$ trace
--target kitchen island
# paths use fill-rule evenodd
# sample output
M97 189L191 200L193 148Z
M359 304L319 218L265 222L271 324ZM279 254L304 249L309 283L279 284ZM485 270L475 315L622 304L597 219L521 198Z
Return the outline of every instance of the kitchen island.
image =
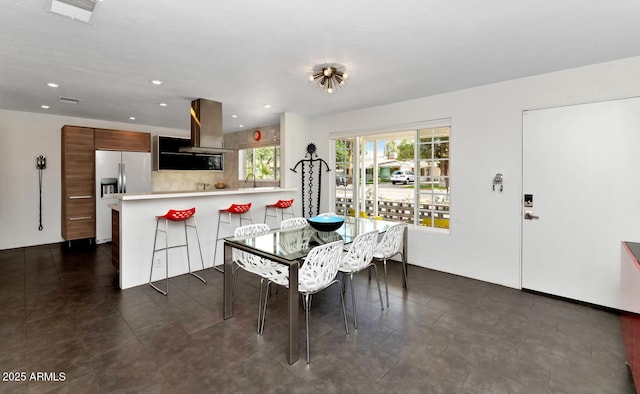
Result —
M195 207L199 236L205 268L212 268L219 209L227 208L233 203L252 203L251 211L254 223L263 223L266 205L274 203L279 199L295 199L297 188L266 187L226 189L207 191L133 193L118 196L117 206L113 207L119 223L117 228L119 251L118 256L119 278L119 287L124 289L148 283L150 271L156 225L156 216L164 215L169 209L181 210ZM186 248L169 249L169 277L181 275L188 272ZM169 222L169 246L184 243L183 223ZM202 267L194 234L190 231L190 253L192 269L197 271ZM156 253L155 260L154 281L164 278L165 253ZM223 263L223 246L220 240L216 266ZM220 236L232 235L228 225L223 224L220 229ZM301 210L299 201L295 201L293 208L296 215L300 215ZM158 247L164 246L164 235L158 234ZM233 227L237 226L237 218L233 218ZM270 227L276 226L272 219L269 223Z

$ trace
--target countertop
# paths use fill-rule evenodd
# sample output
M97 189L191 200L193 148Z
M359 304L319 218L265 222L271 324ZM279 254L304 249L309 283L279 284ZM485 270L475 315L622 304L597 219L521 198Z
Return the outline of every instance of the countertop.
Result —
M275 187L258 187L254 188L221 189L219 189L204 191L163 191L147 193L130 193L118 195L117 198L124 201L141 200L163 199L189 197L201 197L227 195L252 194L261 193L288 192L295 192L297 188Z

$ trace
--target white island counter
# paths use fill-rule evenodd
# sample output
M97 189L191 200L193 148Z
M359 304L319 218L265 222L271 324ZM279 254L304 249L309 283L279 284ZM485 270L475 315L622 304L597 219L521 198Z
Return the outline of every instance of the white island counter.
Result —
M266 205L274 203L279 199L295 199L296 188L258 187L256 188L226 189L210 191L170 192L157 192L145 194L128 194L119 196L116 210L119 212L119 285L124 289L148 283L149 279L156 223L156 216L164 215L169 209L183 209L196 208L196 217L205 268L212 267L219 210L227 208L233 203L252 203L251 211L254 223L263 223ZM188 272L186 248L169 249L169 277L178 276ZM169 222L169 246L184 243L183 223ZM192 269L197 270L202 269L194 233L190 229L190 253ZM165 252L160 252L155 255L154 281L164 277ZM218 248L216 265L223 263L223 246L221 241ZM232 235L227 225L223 224L220 229L220 237ZM293 207L297 216L301 214L300 202L296 200ZM158 248L164 246L164 235L158 234ZM276 226L275 220L271 217L268 223L271 228ZM233 227L237 226L237 218L233 217Z

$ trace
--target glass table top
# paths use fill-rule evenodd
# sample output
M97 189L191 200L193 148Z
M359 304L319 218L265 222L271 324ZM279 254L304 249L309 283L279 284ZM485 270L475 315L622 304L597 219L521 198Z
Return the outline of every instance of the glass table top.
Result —
M343 239L345 244L349 244L360 234L376 230L380 233L384 232L390 227L400 223L374 219L347 217L344 223L339 229L329 232L317 231L309 225L285 229L278 228L257 236L241 237L229 237L224 239L233 244L243 245L286 260L297 260L305 257L313 247Z

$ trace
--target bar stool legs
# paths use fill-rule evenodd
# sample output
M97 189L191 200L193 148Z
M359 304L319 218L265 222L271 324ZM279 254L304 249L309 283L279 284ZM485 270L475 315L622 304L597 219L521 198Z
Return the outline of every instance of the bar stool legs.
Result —
M231 228L232 214L238 215L241 227L243 224L243 220L247 221L253 225L253 220L252 215L250 211L251 203L246 204L233 204L228 208L219 210L219 215L217 228L216 235L216 243L214 249L213 263L213 267L220 272L224 272L224 270L219 267L224 265L216 266L216 260L218 245L219 241L225 237L220 237L220 223L228 224ZM223 214L228 214L228 221L223 221ZM232 233L226 236L229 237ZM248 214L248 217L244 216Z
M296 217L292 206L294 199L289 200L278 200L276 203L267 205L265 206L265 210L264 223L267 224L267 217L274 217L276 221L276 226L280 226L280 224L284 219L284 215L289 215L292 217ZM280 222L278 222L278 212L280 212ZM269 213L271 208L275 212Z
M186 250L189 274L194 276L206 284L206 280L204 263L197 227L196 218L193 216L195 212L195 208L180 211L170 210L167 214L157 217L156 230L153 249L149 282L150 286L165 296L168 294L168 270L169 262L168 253L169 249L181 247L186 247ZM188 227L192 227L195 231L198 248L202 265L202 277L192 271L190 262ZM152 282L153 275L154 261L156 252L165 251L165 290L161 289ZM169 246L168 225L169 221L182 221L184 226L185 239L185 243L176 245ZM157 244L158 232L165 232L165 247L157 249ZM160 228L160 220L164 220L165 223L164 230ZM188 223L191 218L194 224Z

